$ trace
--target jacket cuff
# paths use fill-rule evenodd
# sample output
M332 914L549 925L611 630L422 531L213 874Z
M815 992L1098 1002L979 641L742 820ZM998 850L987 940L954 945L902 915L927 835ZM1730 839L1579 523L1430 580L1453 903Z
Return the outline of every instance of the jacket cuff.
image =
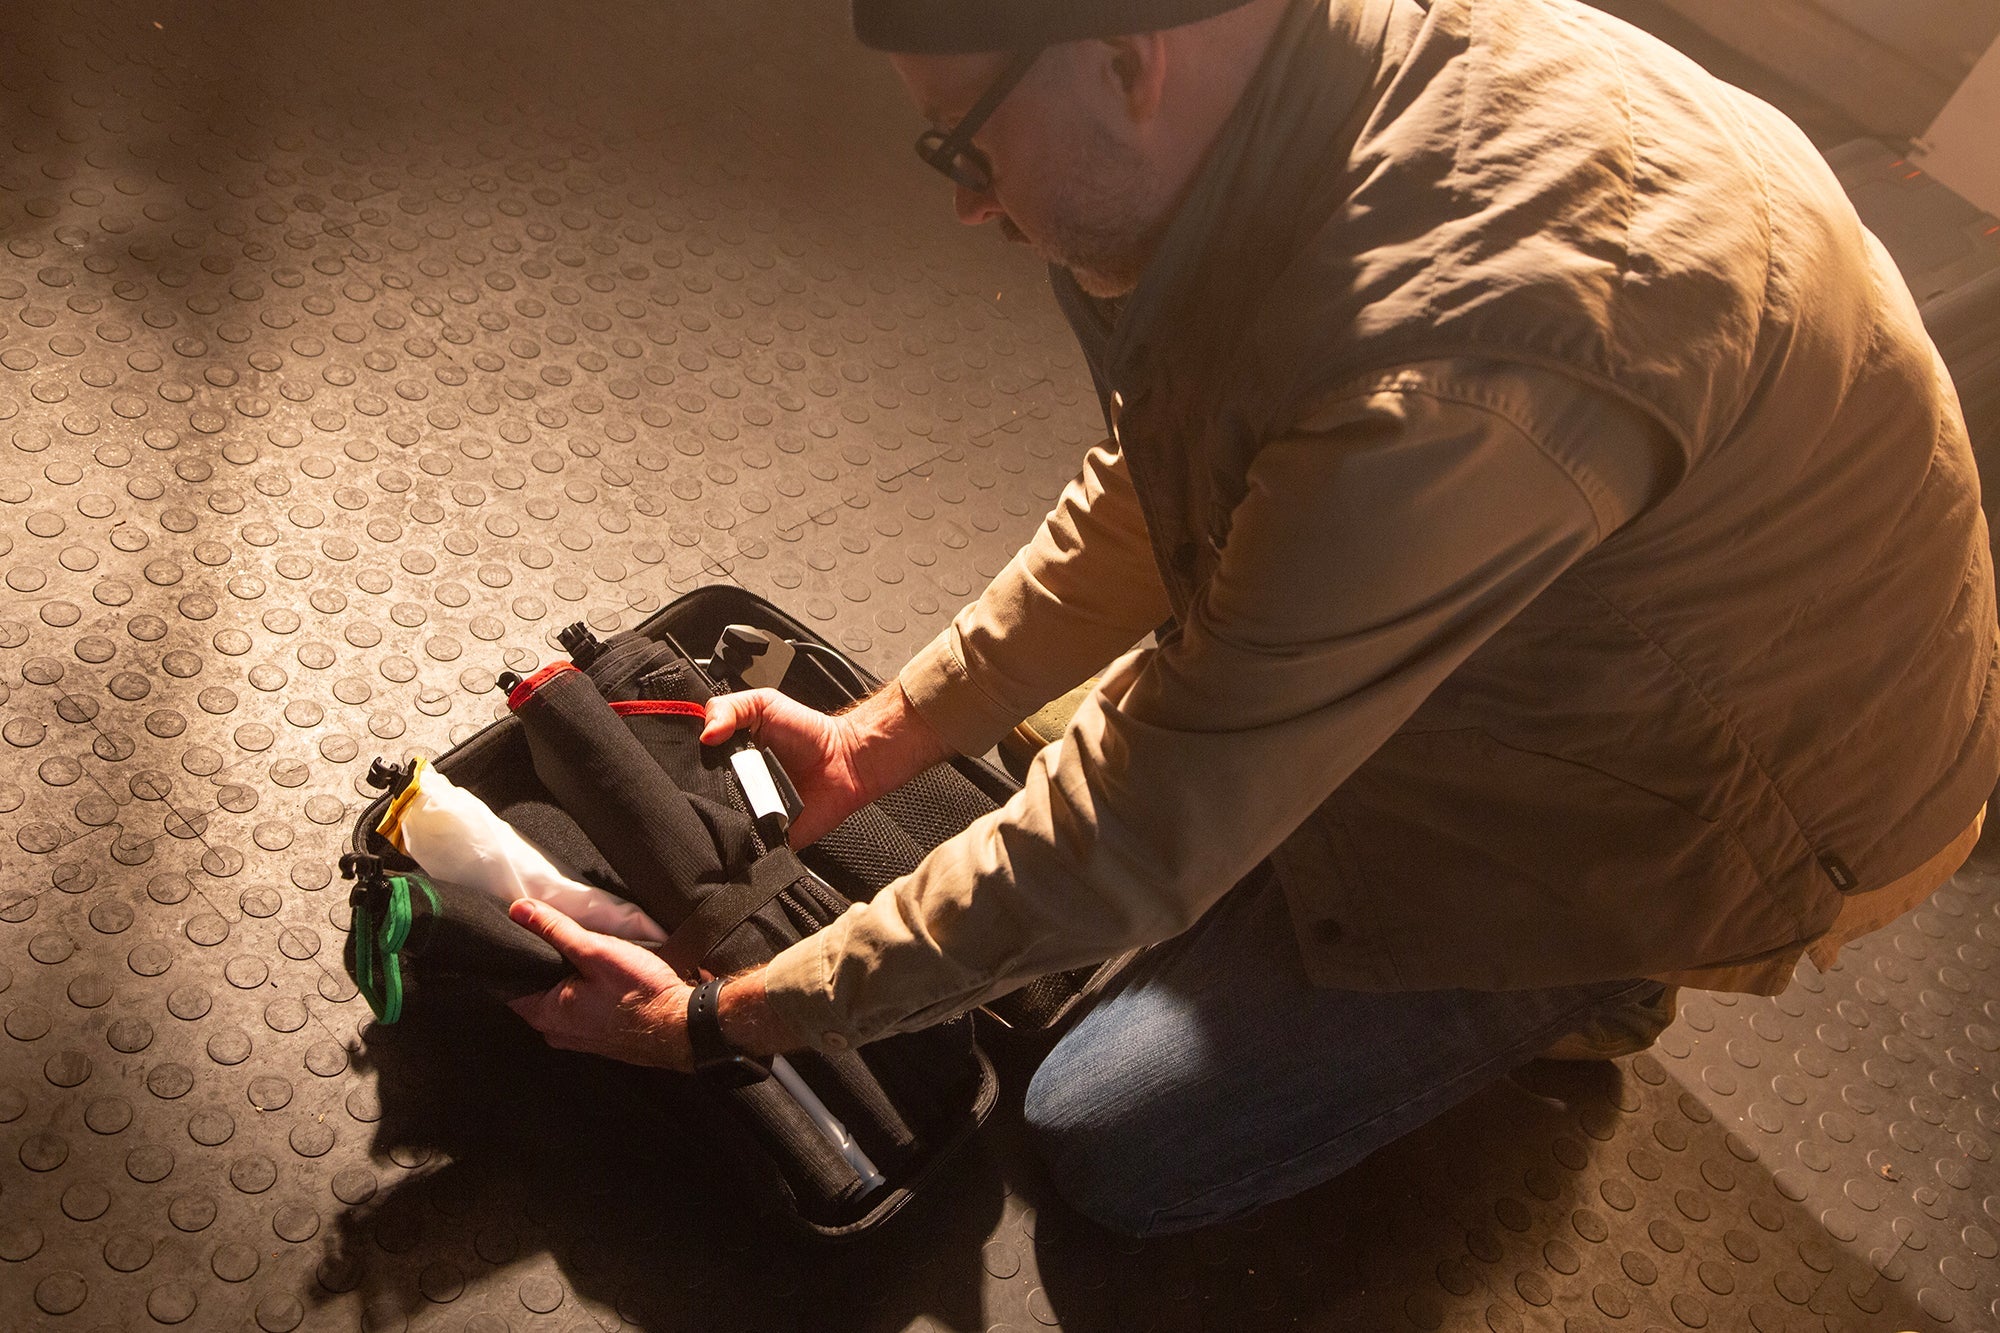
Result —
M909 702L940 735L961 754L976 757L988 752L1023 719L1014 709L994 699L974 681L962 654L956 621L942 631L904 666L897 680Z
M791 944L762 967L765 1000L802 1046L821 1051L843 1051L859 1045L868 1038L857 1030L835 1003L828 981L830 973L826 955L827 931L823 930Z

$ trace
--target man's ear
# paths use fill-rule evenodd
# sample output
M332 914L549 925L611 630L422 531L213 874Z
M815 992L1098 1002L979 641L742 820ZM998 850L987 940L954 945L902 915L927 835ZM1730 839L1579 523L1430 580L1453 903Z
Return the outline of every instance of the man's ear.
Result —
M1163 96L1169 47L1162 33L1152 32L1102 39L1102 45L1108 57L1104 66L1124 104L1127 115L1136 123L1151 120L1158 114Z

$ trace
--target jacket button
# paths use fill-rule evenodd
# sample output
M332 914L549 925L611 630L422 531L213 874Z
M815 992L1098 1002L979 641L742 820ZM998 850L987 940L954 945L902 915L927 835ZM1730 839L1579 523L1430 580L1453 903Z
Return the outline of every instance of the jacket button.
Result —
M828 1031L823 1033L821 1039L822 1043L828 1050L841 1051L847 1050L850 1044L844 1035L836 1031Z
M1122 446L1122 440L1120 436L1120 427L1125 401L1121 392L1113 391L1110 396L1110 426L1113 442Z

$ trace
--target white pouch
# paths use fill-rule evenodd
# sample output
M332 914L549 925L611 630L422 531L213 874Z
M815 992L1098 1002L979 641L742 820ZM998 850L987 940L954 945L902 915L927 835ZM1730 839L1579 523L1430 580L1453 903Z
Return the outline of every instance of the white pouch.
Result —
M484 890L507 902L526 896L549 904L588 929L636 942L662 943L667 933L634 904L610 892L567 878L544 855L475 795L457 787L420 757L413 761L411 778L377 824L377 832L434 877Z

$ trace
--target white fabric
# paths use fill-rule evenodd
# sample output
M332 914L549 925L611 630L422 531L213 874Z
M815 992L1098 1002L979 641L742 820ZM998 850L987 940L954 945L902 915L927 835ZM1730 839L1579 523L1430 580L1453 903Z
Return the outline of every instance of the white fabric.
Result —
M539 851L476 796L458 787L428 764L421 764L412 780L414 792L403 811L398 834L400 849L436 878L482 889L506 901L528 896L543 901L589 929L635 942L665 942L666 933L634 904L610 892L567 878Z

